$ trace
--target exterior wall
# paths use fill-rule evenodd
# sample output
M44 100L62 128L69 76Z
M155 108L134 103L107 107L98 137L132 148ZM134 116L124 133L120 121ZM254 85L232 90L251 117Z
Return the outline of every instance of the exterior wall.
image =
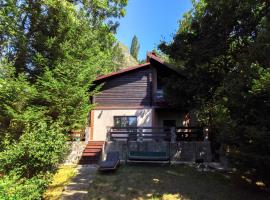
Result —
M137 116L137 125L140 127L151 127L152 125L152 109L150 108L148 109L120 109L100 110L94 110L94 115L93 140L96 141L100 141L98 140L105 141L106 139L107 129L110 127L114 126L114 116Z
M156 123L158 127L163 127L163 120L175 120L176 122L176 126L183 126L183 122L184 116L185 113L179 111L167 110L156 110Z
M190 126L198 126L199 123L198 122L195 112L195 110L192 110L189 112L190 116Z
M140 69L113 77L104 80L104 84L100 93L94 97L94 103L97 103L97 107L112 107L135 106L151 106L152 102L152 78L151 67L144 69Z
M153 104L155 104L155 100L157 89L157 72L156 68L152 66L151 68L152 76L152 100Z

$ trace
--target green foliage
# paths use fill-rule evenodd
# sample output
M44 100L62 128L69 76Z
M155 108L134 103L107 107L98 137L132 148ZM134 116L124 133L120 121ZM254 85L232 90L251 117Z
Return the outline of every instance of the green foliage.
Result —
M131 46L130 49L130 53L137 61L138 59L138 55L140 46L137 36L135 35L132 40Z
M167 93L169 97L176 93L182 94L181 98L172 98L173 102L181 108L196 108L201 123L211 128L212 149L214 153L221 145L227 145L230 156L237 158L234 164L243 163L239 167L269 183L270 177L266 169L270 167L264 160L269 160L269 155L264 154L269 151L269 136L270 132L269 121L270 106L269 101L269 70L270 64L269 60L270 24L270 2L266 1L202 0L193 2L194 8L185 14L178 31L175 35L172 43L161 42L159 48L178 64L186 80L177 78L167 82Z
M115 59L116 64L116 68L112 70L115 71L126 67L138 65L138 61L130 54L129 48L120 42L118 42L117 47L119 48L115 49L119 51L118 55L119 54L120 55L116 61Z
M28 82L25 75L21 74L15 79L15 70L7 62L2 62L0 65L1 76L0 77L0 90L1 88L0 97L0 137L1 141L0 146L0 151L4 142L10 142L19 138L23 132L26 124L32 120L36 120L40 117L39 113L35 112L35 108L30 108L31 102L37 93L36 89Z
M17 142L7 146L4 151L0 152L0 159L1 163L0 170L2 173L7 174L13 172L22 177L31 178L38 175L44 175L54 169L62 157L63 153L66 149L65 142L65 138L61 130L62 128L55 124L48 126L46 122L41 122L41 119L39 123L34 122L29 124L28 125L24 133Z
M40 199L52 173L66 152L66 134L72 129L84 129L88 113L95 106L90 104L90 97L97 93L99 88L92 85L97 75L104 74L115 70L114 65L121 56L113 32L119 23L113 18L124 17L127 0L83 1L73 1L63 0L59 1L45 0L35 0L31 1L21 0L2 0L0 4L0 130L0 173L4 175L0 180L0 199Z
M265 69L258 66L259 77L258 79L254 79L253 82L252 87L250 92L253 94L258 94L270 91L270 69Z
M0 199L5 200L37 200L41 199L41 197L42 193L45 188L46 184L47 184L45 180L42 179L42 177L37 176L30 179L21 179L15 175L13 174L8 175L10 176L5 176L2 178L0 178Z
M59 58L65 56L65 52L62 51L62 46L68 43L76 54L76 44L74 47L72 42L78 40L84 46L92 42L86 49L92 49L92 53L99 60L100 46L104 51L102 56L112 56L113 54L111 50L114 42L114 37L111 31L117 27L117 22L113 22L111 18L124 16L124 8L127 4L127 0L85 1L55 1L47 0L39 1L35 0L30 2L25 0L20 1L12 0L5 0L0 3L0 35L1 54L9 59L9 61L13 61L17 74L24 72L29 73L29 78L34 82L37 77L42 75L46 66L50 69L54 68L57 64ZM85 39L88 43L82 43L83 36L87 37ZM98 48L96 50L92 48L95 44ZM87 58L80 57L83 61ZM104 23L105 19L108 24ZM112 64L109 59L108 63Z

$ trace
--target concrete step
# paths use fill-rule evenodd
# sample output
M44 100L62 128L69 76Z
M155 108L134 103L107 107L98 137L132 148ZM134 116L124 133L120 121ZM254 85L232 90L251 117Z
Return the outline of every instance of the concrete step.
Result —
M102 149L88 148L87 148L82 152L87 153L99 153L103 150Z
M88 145L84 148L89 149L101 149L104 147L100 145Z
M88 145L104 145L105 142L103 141L90 141L89 140Z
M100 156L100 152L92 152L94 153L88 152L83 152L82 157L91 157Z
M89 165L98 164L99 162L99 160L80 160L79 164L82 165Z
M99 161L101 157L103 146L105 142L103 141L90 141L86 146L84 150L81 158L79 164L85 165L86 164L97 164Z

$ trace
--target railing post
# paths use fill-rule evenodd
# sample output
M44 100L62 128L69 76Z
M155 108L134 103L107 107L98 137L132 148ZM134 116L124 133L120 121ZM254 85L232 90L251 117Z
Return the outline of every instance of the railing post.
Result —
M203 139L204 141L208 141L209 140L208 136L209 138L209 132L207 131L209 131L208 127L204 127L206 128L203 128Z
M111 135L110 134L111 130L110 132L111 128L109 127L105 128L107 129L107 135L106 139L107 141L111 141Z
M143 134L142 127L139 127L139 141L142 142L143 140Z
M85 143L87 144L89 142L90 136L90 131L91 131L90 127L87 126L85 129Z
M176 128L175 127L171 127L170 129L171 135L171 143L175 143L176 141Z

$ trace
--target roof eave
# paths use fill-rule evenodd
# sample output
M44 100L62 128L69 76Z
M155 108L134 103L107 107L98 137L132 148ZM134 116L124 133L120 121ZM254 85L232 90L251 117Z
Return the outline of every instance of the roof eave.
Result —
M143 68L149 66L150 66L150 62L146 62L148 63L140 64L142 65L133 66L120 70L119 71L110 73L106 75L104 75L97 77L95 81L98 81L109 78L113 76L119 75L123 73L124 73L138 69Z

